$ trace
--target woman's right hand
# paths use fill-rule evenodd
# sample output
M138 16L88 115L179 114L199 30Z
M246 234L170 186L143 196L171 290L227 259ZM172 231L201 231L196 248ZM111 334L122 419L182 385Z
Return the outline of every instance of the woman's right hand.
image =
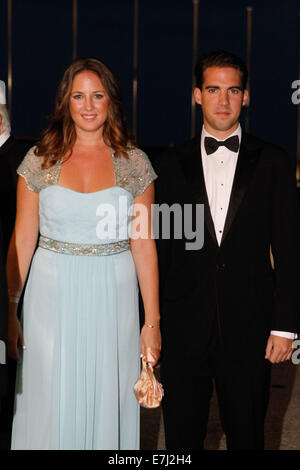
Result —
M24 349L24 342L21 325L19 320L16 314L11 314L13 315L9 315L8 324L8 355L13 359L19 362L21 361L21 357L19 353L18 346Z

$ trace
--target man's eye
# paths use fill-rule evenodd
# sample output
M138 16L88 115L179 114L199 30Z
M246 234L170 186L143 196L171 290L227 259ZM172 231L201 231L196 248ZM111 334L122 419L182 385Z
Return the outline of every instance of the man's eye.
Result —
M217 89L215 88L209 88L208 91L210 93L216 93Z
M239 93L239 89L231 89L231 92L234 94L238 94Z

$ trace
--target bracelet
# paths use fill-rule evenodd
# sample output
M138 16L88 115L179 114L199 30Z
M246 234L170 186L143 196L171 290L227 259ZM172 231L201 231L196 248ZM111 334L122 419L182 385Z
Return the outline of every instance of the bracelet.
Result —
M159 323L156 325L155 325L144 323L144 326L148 326L146 327L151 328L159 327Z
M15 293L12 289L8 289L8 298L10 303L18 303L21 295L21 291L15 291Z

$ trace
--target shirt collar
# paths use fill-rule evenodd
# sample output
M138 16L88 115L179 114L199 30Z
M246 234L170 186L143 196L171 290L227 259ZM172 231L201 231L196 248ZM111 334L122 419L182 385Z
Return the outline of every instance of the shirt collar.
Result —
M10 132L5 132L7 131L3 132L4 133L0 134L0 147L4 145L4 143L8 140L10 136Z

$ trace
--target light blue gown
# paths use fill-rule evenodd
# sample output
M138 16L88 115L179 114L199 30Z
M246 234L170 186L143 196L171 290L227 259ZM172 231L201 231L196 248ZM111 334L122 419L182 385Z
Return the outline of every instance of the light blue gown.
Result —
M128 208L132 205L135 196L141 193L156 176L145 154L136 149L130 153L131 169L129 174L130 162L114 161L116 186L92 193L79 193L58 185L60 168L45 170L36 167L36 157L31 150L17 171L25 178L30 189L39 192L40 234L50 240L49 248L39 246L34 255L26 288L23 307L23 327L25 346L22 362L18 367L12 441L12 449L110 449L139 449L139 408L132 388L139 375L139 336L138 287L134 263L130 250L104 255L74 255L74 247L86 247L109 243L116 247L118 240L125 240L124 234L130 232L130 217ZM65 242L66 254L52 250L53 241Z

